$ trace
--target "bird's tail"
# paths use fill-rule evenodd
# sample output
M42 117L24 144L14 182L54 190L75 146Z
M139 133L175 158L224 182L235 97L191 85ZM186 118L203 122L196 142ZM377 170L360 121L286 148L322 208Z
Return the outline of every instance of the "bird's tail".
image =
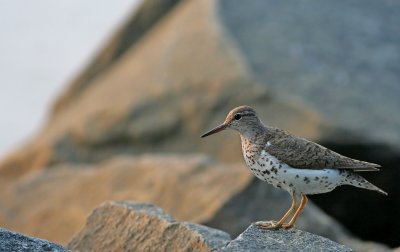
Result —
M375 191L381 193L385 195L389 195L386 192L374 185L361 176L351 171L347 170L341 170L341 172L344 177L344 183L342 184L346 184L361 188Z

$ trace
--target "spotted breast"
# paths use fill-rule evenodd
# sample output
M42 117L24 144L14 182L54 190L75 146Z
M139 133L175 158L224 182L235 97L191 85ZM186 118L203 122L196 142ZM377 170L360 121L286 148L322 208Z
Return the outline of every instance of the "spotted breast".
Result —
M327 168L318 170L308 169L296 169L280 161L275 157L271 155L266 151L271 144L269 141L264 148L252 148L255 146L249 143L252 141L244 137L242 139L242 148L245 161L247 165L256 177L274 186L274 187L283 189L289 192L292 192L308 194L315 194L329 192L336 188L338 186L346 183L346 174L340 174L347 172L343 170L329 169Z

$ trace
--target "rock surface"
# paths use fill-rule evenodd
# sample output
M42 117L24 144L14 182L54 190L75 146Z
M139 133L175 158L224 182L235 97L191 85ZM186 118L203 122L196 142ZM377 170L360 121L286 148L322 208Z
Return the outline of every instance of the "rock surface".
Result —
M313 252L320 251L329 251L334 252L338 251L345 252L353 251L353 250L343 245L334 242L326 238L297 229L283 230L284 229L276 230L261 230L252 225L241 234L237 238L233 240L226 246L219 251L239 252L246 251L280 251L284 252L307 251Z
M81 228L92 209L105 201L114 200L136 200L155 203L173 215L179 220L186 220L197 223L202 223L212 218L228 200L244 189L252 178L249 172L241 166L235 165L228 166L216 163L204 156L198 155L144 155L136 158L125 156L118 157L97 165L67 165L59 166L22 178L5 192L0 192L2 198L10 197L9 201L4 201L0 213L5 227L25 233L44 238L64 244Z
M135 202L123 201L125 202L112 202L106 203L95 209L88 219L85 227L69 242L67 247L74 251L208 251L215 250L224 246L231 240L230 236L225 232L200 225L184 222L177 222L169 215L163 212L163 210L153 205Z
M325 238L297 229L268 231L259 229L252 225L235 239L231 241L229 234L219 230L196 224L176 221L161 209L151 204L128 201L114 202L116 201L103 204L94 210L88 218L86 225L68 244L68 248L74 251L188 251L304 251L352 251L351 249Z
M151 28L161 20L180 0L145 0L139 7L127 22L121 26L107 44L84 70L72 82L68 88L58 99L54 105L52 113L54 114L66 106L71 102L91 84L96 82L91 81L100 75L109 68L124 55L124 53L142 38L147 31L153 29Z
M44 240L32 237L26 236L0 227L0 251L15 252L29 252L33 251L38 252L44 251L53 252L60 252L69 251L69 250L57 244Z
M104 200L136 199L157 203L178 218L220 226L235 235L255 219L278 219L291 203L288 195L255 182L239 170L239 165L216 165L218 172L204 172L202 180L196 181L200 169L183 155L174 158L182 160L159 162L136 165L137 159L122 161L120 155L138 155L150 153L206 153L225 163L240 162L240 168L244 170L238 137L230 132L202 141L198 137L201 133L221 122L230 108L244 104L254 106L266 123L334 147L338 153L350 148L353 156L384 165L382 172L372 174L371 181L389 192L389 197L383 198L379 195L354 189L324 195L324 208L367 239L379 239L398 247L399 219L394 217L400 210L399 169L395 169L400 163L399 142L398 84L398 54L400 38L392 30L397 28L400 4L394 1L384 0L378 5L371 0L333 1L325 5L316 0L288 1L256 0L244 5L241 1L215 0L148 0L121 28L94 60L75 80L57 102L49 119L37 135L0 163L0 224L63 243L81 226L90 210ZM314 208L301 222L334 240L346 239L347 235L335 222ZM192 190L196 192L196 209L191 208ZM366 210L380 206L380 214ZM186 187L171 188L187 180ZM173 182L164 181L162 176L170 176ZM218 217L229 220L221 223Z

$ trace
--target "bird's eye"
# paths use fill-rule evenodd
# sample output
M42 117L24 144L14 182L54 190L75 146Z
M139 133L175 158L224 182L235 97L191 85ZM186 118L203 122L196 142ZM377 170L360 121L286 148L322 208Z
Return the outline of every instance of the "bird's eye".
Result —
M235 114L234 119L236 120L240 120L241 119L241 115L239 114Z

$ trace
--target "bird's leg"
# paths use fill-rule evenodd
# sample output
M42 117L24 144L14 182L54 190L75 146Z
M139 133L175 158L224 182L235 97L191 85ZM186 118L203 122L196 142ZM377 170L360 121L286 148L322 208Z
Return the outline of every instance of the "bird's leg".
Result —
M284 224L281 226L287 229L293 227L294 224L300 214L304 208L308 201L308 199L305 194L301 193L301 199L300 206L299 206L291 220L290 220L288 224Z
M277 229L283 226L284 221L287 219L298 206L298 201L296 196L294 192L292 192L292 199L293 199L291 207L289 209L281 219L276 223L255 223L257 227L261 228L262 229Z

